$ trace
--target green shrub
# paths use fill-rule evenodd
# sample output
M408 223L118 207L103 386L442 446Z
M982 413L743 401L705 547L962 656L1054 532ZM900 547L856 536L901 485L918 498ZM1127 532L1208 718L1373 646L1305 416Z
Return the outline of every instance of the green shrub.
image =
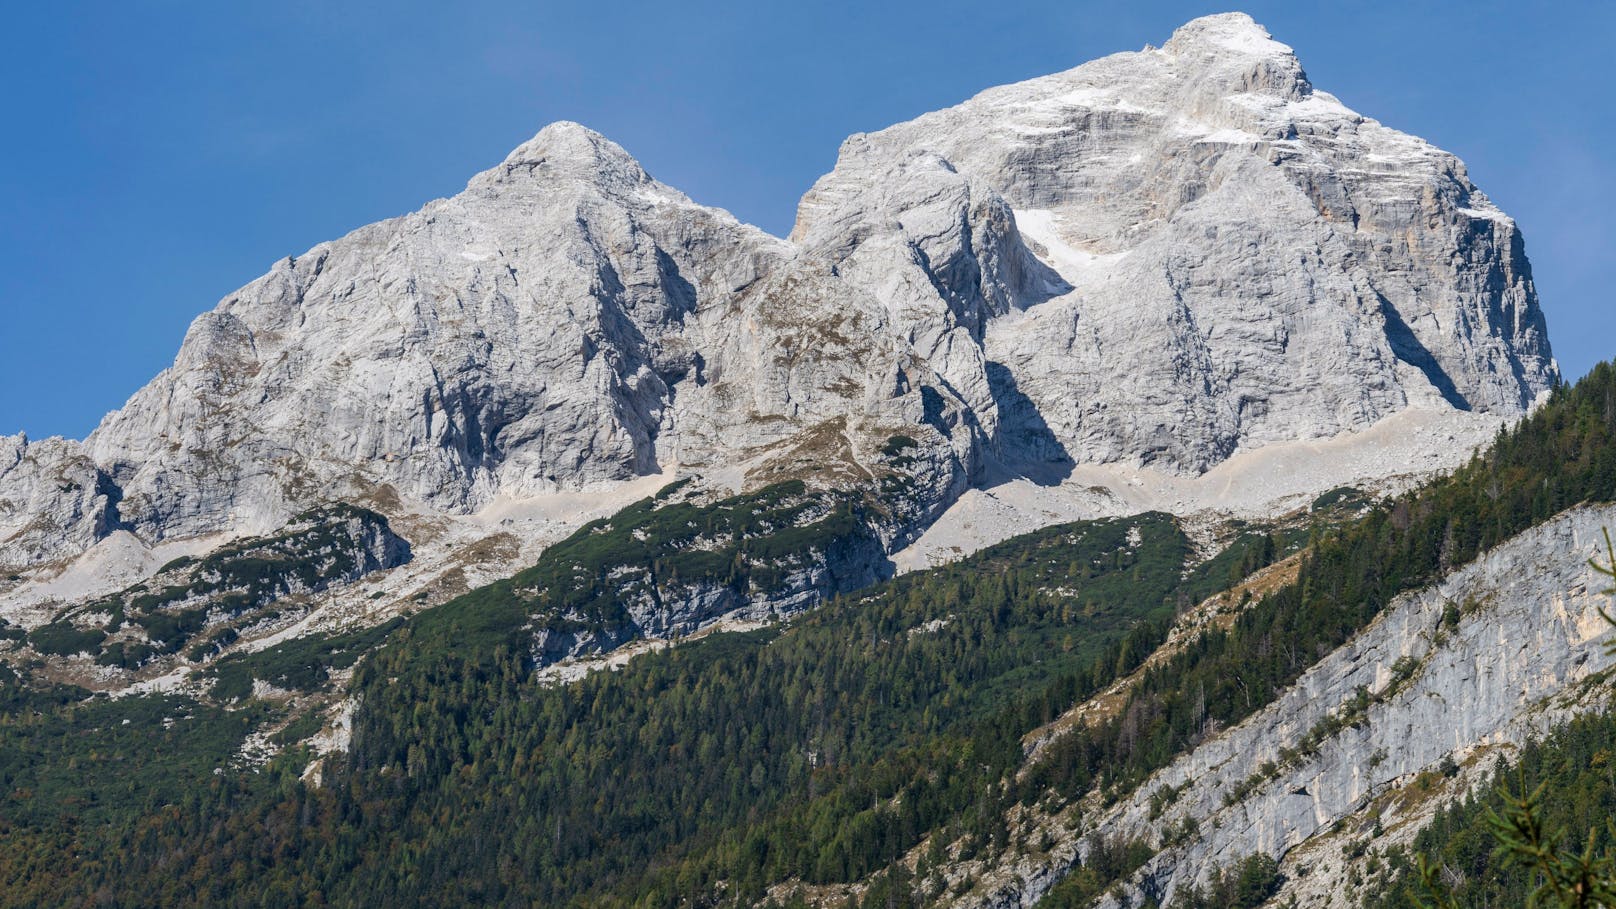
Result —
M35 629L27 635L28 643L37 651L43 654L62 656L96 652L107 633L98 628L80 630L68 620L62 619Z

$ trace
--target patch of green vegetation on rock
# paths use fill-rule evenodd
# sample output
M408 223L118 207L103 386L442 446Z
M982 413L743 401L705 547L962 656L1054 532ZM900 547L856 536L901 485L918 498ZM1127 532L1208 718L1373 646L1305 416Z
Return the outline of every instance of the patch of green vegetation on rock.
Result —
M67 619L61 619L34 629L27 637L28 643L39 653L60 656L69 656L81 653L92 653L97 651L101 643L106 637L106 632L98 628L80 629Z
M257 652L233 654L218 661L206 671L205 676L216 680L211 689L212 696L222 701L244 700L252 695L255 679L282 690L305 692L317 690L327 682L331 670L349 668L362 656L378 645L403 623L403 618L396 618L379 626L339 635L318 634L295 638Z
M794 575L843 559L869 573L880 547L862 516L860 500L847 493L810 490L803 482L794 480L706 504L673 499L667 492L636 502L611 517L591 522L544 552L536 564L511 578L471 592L415 617L406 633L415 652L478 653L490 658L499 647L525 652L537 634L595 634L614 641L634 634L630 606L674 604L697 593L727 598L736 605L781 591Z

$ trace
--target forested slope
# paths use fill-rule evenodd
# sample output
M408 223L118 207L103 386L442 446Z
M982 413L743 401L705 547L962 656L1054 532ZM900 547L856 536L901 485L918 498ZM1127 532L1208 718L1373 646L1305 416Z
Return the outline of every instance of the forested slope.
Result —
M321 788L296 779L303 760L295 746L257 772L227 758L255 710L274 713L281 704L82 700L81 693L8 678L0 735L5 792L0 904L97 905L700 905L818 898L858 882L865 903L931 902L970 894L974 881L948 879L946 867L976 856L1008 856L1046 845L1014 840L1016 805L1052 809L1098 791L1102 800L1122 795L1186 748L1256 712L1316 660L1347 641L1399 593L1428 583L1494 545L1580 501L1609 501L1616 491L1616 371L1605 365L1549 403L1458 472L1344 522L1315 521L1296 581L1246 606L1231 625L1211 628L1142 674L1115 715L1077 728L1028 759L1021 738L1134 668L1163 640L1174 613L1284 550L1262 532L1243 538L1234 552L1197 567L1182 531L1164 514L1062 526L1008 542L954 566L907 576L837 599L786 624L694 639L565 686L536 679L531 582L487 589L410 619L358 665L349 692L358 704L350 752L328 764ZM1050 905L1080 905L1151 854L1139 844L1119 844L1049 895ZM521 590L522 608L500 612L500 590ZM567 577L566 564L543 563L527 577ZM468 635L466 621L503 615L505 620ZM112 769L138 785L103 786Z

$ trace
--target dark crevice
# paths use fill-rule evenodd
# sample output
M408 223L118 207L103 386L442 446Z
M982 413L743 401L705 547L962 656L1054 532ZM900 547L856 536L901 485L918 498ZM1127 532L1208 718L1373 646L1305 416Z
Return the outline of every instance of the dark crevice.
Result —
M1470 411L1472 406L1428 348L1421 342L1397 310L1384 296L1377 293L1381 313L1385 322L1387 339L1393 353L1400 360L1419 369L1449 404L1459 410Z

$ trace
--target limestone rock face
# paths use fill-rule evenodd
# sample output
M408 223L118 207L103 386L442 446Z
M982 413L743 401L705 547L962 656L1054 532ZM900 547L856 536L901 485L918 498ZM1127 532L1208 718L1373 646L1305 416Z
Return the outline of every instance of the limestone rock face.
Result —
M84 453L80 444L56 438L31 443L24 435L0 437L0 568L47 562L67 554L76 554L117 528L119 491Z
M987 91L962 105L845 142L836 168L804 198L794 236L829 250L870 242L847 228L847 211L879 211L898 190L919 184L893 176L918 156L991 190L1011 207L1025 243L1068 287L1051 299L994 297L1009 314L987 324L983 355L1013 376L1067 454L1080 463L1121 461L1198 474L1242 448L1284 439L1329 437L1416 404L1435 403L1468 410L1519 413L1557 376L1518 229L1470 181L1457 158L1355 113L1309 83L1294 54L1241 13L1191 21L1160 49L1114 55L1061 74ZM900 218L888 235L915 230Z
M991 90L959 106L845 142L837 166L804 197L791 239L774 238L654 180L620 147L575 123L552 124L454 196L283 260L194 322L174 363L81 443L0 441L0 566L30 566L75 555L115 527L152 541L222 531L262 534L311 504L353 498L437 514L474 512L501 497L597 489L668 470L747 487L793 475L827 486L867 484L888 502L885 544L905 542L989 469L1070 471L1072 463L1133 463L1191 476L1265 442L1332 437L1415 406L1518 415L1557 378L1518 230L1470 182L1456 158L1359 115L1310 85L1294 55L1245 16L1226 14L1186 24L1163 48L1115 55L1054 76ZM902 459L881 454L907 440Z
M223 530L245 522L273 526L300 505L383 487L432 510L475 510L499 494L518 496L607 484L681 465L701 469L784 444L805 430L838 420L841 436L883 423L886 437L921 420L921 388L939 385L896 332L875 297L786 244L654 181L622 149L580 125L552 124L454 197L289 258L194 322L175 365L99 426L84 447L124 489L120 518L150 537ZM938 481L943 492L963 485L957 468ZM966 431L954 447L967 460L973 447ZM933 408L958 414L966 405L954 400Z
M298 495L302 483L318 498L348 485L387 484L408 498L448 512L476 507L500 489L517 494L620 480L658 470L657 443L677 381L701 372L701 359L679 332L702 298L725 294L756 280L786 245L655 182L619 148L578 125L551 125L457 195L289 258L194 322L175 365L101 425L86 444L98 462L109 465L127 492L121 511L132 524L158 534L213 529Z
M1031 907L1099 838L1138 839L1162 849L1121 887L1128 898L1102 897L1095 906L1139 905L1147 893L1165 905L1188 885L1203 885L1217 870L1259 853L1286 860L1292 879L1276 904L1295 894L1299 905L1328 905L1346 886L1341 844L1378 826L1403 830L1394 841L1410 842L1435 808L1485 780L1495 761L1575 716L1608 704L1608 688L1597 684L1616 659L1603 645L1611 632L1597 610L1606 605L1605 583L1589 565L1616 513L1610 506L1583 506L1502 544L1428 589L1401 596L1363 632L1310 669L1270 706L1165 766L1125 799L1094 816L1083 839L1057 827L1058 842L1048 858L994 870L989 884L953 905L964 907ZM1444 759L1472 769L1439 799L1390 797L1425 775L1439 780ZM1151 800L1166 790L1177 793L1165 809ZM1173 829L1194 831L1173 842ZM1342 820L1348 833L1331 838Z

